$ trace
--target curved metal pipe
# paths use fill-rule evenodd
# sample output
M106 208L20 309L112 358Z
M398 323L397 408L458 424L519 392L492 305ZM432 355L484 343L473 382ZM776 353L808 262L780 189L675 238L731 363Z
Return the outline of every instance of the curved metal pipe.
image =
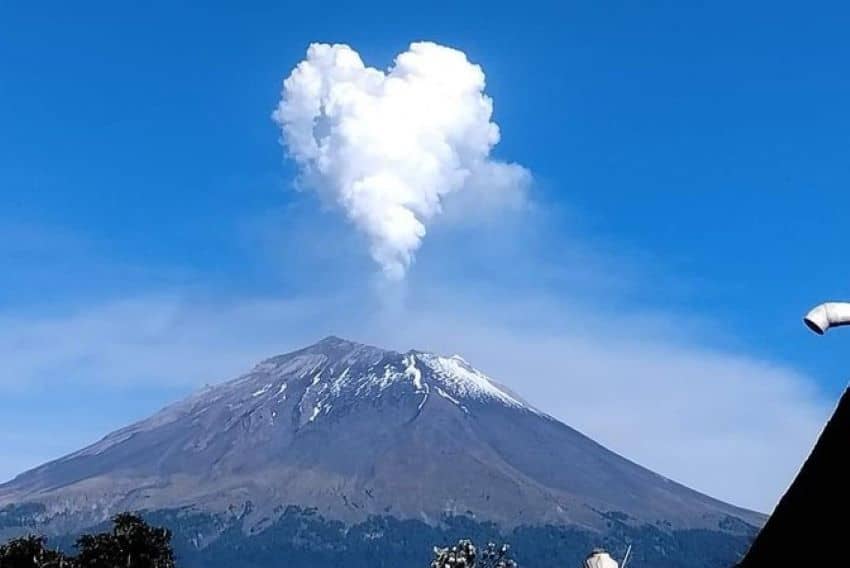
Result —
M841 326L850 325L850 303L842 302L829 302L817 306L810 311L804 318L804 323L815 333L822 335L831 328Z

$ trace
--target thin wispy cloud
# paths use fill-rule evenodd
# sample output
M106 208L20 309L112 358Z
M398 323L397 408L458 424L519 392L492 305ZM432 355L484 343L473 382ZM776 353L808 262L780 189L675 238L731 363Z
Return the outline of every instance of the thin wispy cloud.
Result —
M284 301L269 298L200 304L186 295L157 295L92 306L52 318L6 317L0 324L0 353L5 367L0 392L6 398L29 387L82 388L94 391L178 386L185 391L236 376L263 358L302 346L331 333L400 350L418 348L451 354L458 353L547 412L628 457L667 476L734 503L766 511L772 507L807 452L829 410L809 379L789 366L702 344L695 338L667 336L657 322L678 318L679 313L611 313L599 305L568 305L559 300L537 296L529 299L505 294L476 295L472 290L432 288L426 296L413 289L396 309L386 310L385 300L348 294ZM20 460L0 465L0 471L9 475L21 465ZM620 332L605 333L615 317Z

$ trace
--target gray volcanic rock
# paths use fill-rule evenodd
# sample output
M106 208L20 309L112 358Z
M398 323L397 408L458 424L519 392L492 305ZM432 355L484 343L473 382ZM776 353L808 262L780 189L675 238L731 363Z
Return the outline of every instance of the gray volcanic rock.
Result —
M201 391L142 421L114 432L87 448L24 473L0 488L0 506L16 503L37 503L46 506L39 522L59 532L96 523L119 511L187 508L212 512L242 511L247 522L260 530L289 505L315 508L323 517L355 523L377 514L436 523L446 514L466 515L508 526L550 523L603 531L612 514L633 524L649 524L673 529L706 528L736 531L737 519L751 525L761 525L763 517L702 495L620 457L576 431L536 409L459 358L412 351L402 354L331 337L307 348L265 360L241 378Z

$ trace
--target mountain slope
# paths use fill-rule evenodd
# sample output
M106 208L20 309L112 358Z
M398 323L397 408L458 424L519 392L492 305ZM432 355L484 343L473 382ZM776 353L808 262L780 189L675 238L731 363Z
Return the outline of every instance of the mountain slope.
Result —
M0 488L0 504L36 503L44 506L38 521L45 526L80 527L100 522L117 511L186 508L214 513L243 508L245 525L259 531L276 520L287 505L313 508L324 517L354 523L379 515L437 523L446 515L466 515L508 527L549 523L604 532L613 516L632 525L649 525L680 529L746 530L762 522L761 515L719 502L651 472L611 452L576 431L537 410L460 359L413 351L401 354L332 337L307 348L265 360L244 376L198 393L73 454L24 473Z

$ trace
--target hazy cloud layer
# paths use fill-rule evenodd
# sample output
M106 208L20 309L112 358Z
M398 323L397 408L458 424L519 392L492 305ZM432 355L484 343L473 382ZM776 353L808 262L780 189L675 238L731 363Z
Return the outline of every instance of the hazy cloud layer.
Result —
M606 333L612 313L562 305L554 300L527 301L501 297L497 316L492 313L491 302L448 295L428 297L426 311L404 307L422 303L415 297L393 310L350 297L310 301L256 300L225 304L200 304L175 296L153 296L89 307L63 316L45 318L13 317L0 321L0 352L5 370L0 381L0 395L14 401L15 391L36 384L99 390L98 384L128 388L140 385L199 385L233 377L265 357L295 348L331 333L403 350L413 347L460 354L543 409L635 461L703 491L744 506L768 511L795 473L831 408L796 370L737 353L703 347L692 341L666 337L652 321L676 316L659 312L650 317L618 313L618 326L629 333ZM0 474L11 474L21 460L0 464Z
M342 209L349 221L368 237L371 255L389 279L402 279L425 235L430 221L442 211L444 198L453 193L474 193L474 199L456 200L461 206L454 216L474 215L484 206L517 205L530 181L530 173L520 166L493 160L489 154L500 138L499 128L492 119L493 101L484 94L485 76L480 66L470 63L463 52L428 42L413 43L386 72L365 65L356 51L346 45L312 44L305 58L284 81L280 104L272 115L280 126L287 151L300 167L302 186L315 190Z

